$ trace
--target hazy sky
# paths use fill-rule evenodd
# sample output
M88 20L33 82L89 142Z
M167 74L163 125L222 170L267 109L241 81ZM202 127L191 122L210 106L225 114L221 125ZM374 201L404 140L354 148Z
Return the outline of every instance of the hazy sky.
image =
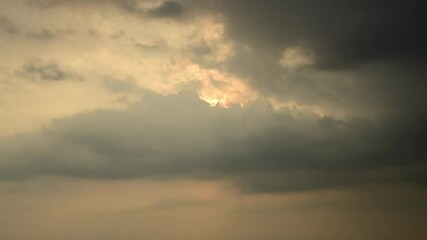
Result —
M427 143L427 33L424 29L426 4L421 1L276 0L0 0L0 239L15 240L298 240L422 240L427 238L427 160L425 147Z

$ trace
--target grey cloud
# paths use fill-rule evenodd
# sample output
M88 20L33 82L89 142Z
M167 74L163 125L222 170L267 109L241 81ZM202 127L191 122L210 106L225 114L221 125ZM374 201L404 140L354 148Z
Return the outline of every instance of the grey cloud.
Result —
M149 209L162 210L178 209L185 208L191 208L198 207L196 208L205 207L210 207L215 205L214 201L205 200L189 199L167 199L160 201L156 202L150 206L149 205Z
M68 28L66 29L57 29L55 30L43 28L41 29L33 29L26 26L20 26L11 19L4 17L0 17L0 33L5 33L10 36L25 37L30 39L43 40L51 40L64 35L74 33L74 31Z
M126 32L122 30L119 31L109 37L115 40L121 39L122 38L126 36Z
M136 42L135 45L137 47L144 50L153 50L158 48L159 46L154 43L153 44L147 43Z
M122 1L111 1L117 4L120 8L128 12L135 13L139 14L142 13L142 9L138 6L138 0L126 0Z
M99 6L111 3L120 9L124 11L141 17L156 18L170 18L177 19L183 17L185 11L182 2L168 0L160 2L158 6L151 8L146 9L141 7L140 4L146 2L145 0L91 0L87 1L77 0L26 0L26 2L29 6L34 7L45 9L54 7L62 5L71 5L80 6L83 4Z
M37 32L31 31L33 32L27 32L26 34L27 36L35 39L44 40L50 40L55 38L55 34L52 32L46 29L42 29L41 31Z
M19 75L25 78L33 80L54 81L60 81L75 77L77 76L73 73L63 69L58 65L54 63L50 63L42 61L33 61L24 65L17 73Z
M127 0L123 1L113 0L109 0L114 4L123 10L129 13L134 14L141 17L148 18L160 18L173 19L177 20L183 18L186 12L182 3L177 1L166 0L161 2L159 5L152 8L141 8L139 4L144 2L144 0Z
M172 179L179 176L198 178L223 178L232 180L245 192L268 192L299 191L323 188L357 186L376 184L414 184L425 185L425 167L416 167L425 164L423 147L426 142L420 138L426 133L417 128L417 122L407 126L389 126L387 122L376 123L366 120L356 120L341 121L309 115L295 119L289 112L275 113L265 103L259 103L244 109L240 108L223 109L210 107L192 94L187 93L166 97L147 92L139 103L132 106L126 111L109 110L78 115L56 121L52 127L35 133L5 138L0 141L1 179L26 179L41 175L48 176L70 176L80 178L105 178L109 179L148 178Z
M161 5L155 8L148 11L147 12L148 15L153 17L166 18L176 18L181 16L182 15L184 10L182 5L180 2L172 1L165 1L161 3Z
M135 46L136 47L142 50L152 50L163 51L168 49L169 48L168 43L165 42L161 40L157 40L139 41L137 40L132 38L131 41Z
M416 165L410 168L406 167L402 167L395 169L382 168L365 170L352 170L350 169L338 171L332 171L325 169L321 170L317 169L294 170L271 172L261 172L249 174L244 174L237 177L232 177L235 183L242 191L252 193L266 192L273 193L279 193L284 191L293 192L308 191L329 188L337 188L360 187L384 185L398 185L410 183L416 186L425 187L427 182L425 175L427 169L425 165L421 166Z
M35 7L39 7L44 8L51 7L61 1L55 0L25 0L26 3L31 6Z
M6 33L10 35L20 35L22 31L21 30L20 28L9 19L4 17L0 17L0 32L2 32Z
M114 92L118 92L122 93L125 92L129 93L134 92L138 92L138 86L134 84L134 79L130 77L122 78L120 79L114 78L110 76L104 76L104 80L103 82L105 87L110 90Z
M424 43L427 37L420 24L425 21L425 15L423 11L426 7L425 3L418 1L340 1L336 0L318 1L272 0L262 1L252 0L246 1L238 0L216 2L208 7L214 8L225 16L230 36L244 42L266 48L282 48L303 41L317 53L319 59L318 66L328 68L341 68L368 61L378 59L413 58L421 60L426 56L427 50Z

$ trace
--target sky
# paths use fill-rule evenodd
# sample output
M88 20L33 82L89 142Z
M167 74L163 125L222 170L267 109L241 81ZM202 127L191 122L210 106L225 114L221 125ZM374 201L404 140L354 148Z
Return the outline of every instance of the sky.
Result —
M278 0L0 0L0 240L176 240L200 239L211 240L407 240L427 239L427 165L426 161L427 111L427 33L424 28L426 4L421 1Z

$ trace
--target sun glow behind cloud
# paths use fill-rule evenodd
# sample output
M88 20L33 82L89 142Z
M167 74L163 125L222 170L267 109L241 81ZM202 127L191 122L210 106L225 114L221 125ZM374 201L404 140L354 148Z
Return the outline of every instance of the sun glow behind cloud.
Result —
M234 55L233 45L224 37L224 23L219 15L209 15L197 17L191 21L180 22L144 20L131 17L109 4L101 7L108 11L95 11L83 3L67 6L75 8L81 7L83 11L68 11L60 6L57 11L30 8L23 3L6 3L8 10L22 12L16 18L4 13L3 25L19 29L2 38L3 43L10 45L0 57L2 63L0 77L8 80L0 83L6 91L2 97L3 107L1 124L4 120L8 122L9 128L0 131L0 135L7 135L34 130L47 125L54 118L59 118L98 108L122 108L129 104L138 100L138 89L148 89L166 95L175 94L183 90L195 91L204 100L213 106L228 107L234 104L242 106L254 99L255 93L244 81L221 68L222 63ZM32 41L30 33L43 29L47 32L51 32L51 37L42 40ZM77 93L79 101L70 101L67 94L60 94L66 88L71 93ZM161 1L148 1L139 7L150 8L158 6ZM27 105L27 110L21 114L16 113L16 105ZM28 21L29 16L38 16L45 21ZM54 81L41 79L41 76L53 76L58 79ZM202 63L217 65L214 67L205 67ZM33 70L27 67L34 64ZM36 111L28 111L28 109L39 109ZM62 29L68 29L66 35ZM79 102L91 102L83 105Z
M233 105L245 106L247 103L256 98L256 94L244 81L233 75L214 69L205 69L198 65L194 64L190 64L185 68L185 72L183 74L183 78L188 79L195 79L199 82L197 91L201 99L207 102L212 106L218 106L227 108Z

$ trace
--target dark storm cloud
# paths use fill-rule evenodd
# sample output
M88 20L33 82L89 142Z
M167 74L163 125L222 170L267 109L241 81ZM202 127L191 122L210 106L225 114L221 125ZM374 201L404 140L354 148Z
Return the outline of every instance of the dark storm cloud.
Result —
M28 79L34 80L51 81L61 81L74 77L76 75L61 68L58 64L41 61L33 61L24 65L17 73L18 75Z
M307 0L303 1L295 0L269 0L265 1L249 0L233 0L231 1L217 1L209 7L216 9L225 16L229 34L234 38L261 47L282 48L286 46L303 42L315 51L319 58L318 66L329 68L339 68L348 67L368 61L380 59L422 59L426 56L427 50L425 43L427 39L427 33L423 29L422 24L426 18L424 12L426 5L423 1L387 1L383 0L377 1L347 1L331 0L321 1Z
M175 96L165 97L147 92L140 102L125 111L98 111L56 121L53 127L35 133L1 139L1 179L25 179L37 176L69 176L83 178L125 179L130 178L173 178L179 176L202 178L224 178L232 180L245 191L267 192L296 191L333 187L378 184L399 184L406 183L425 184L425 168L415 168L425 163L423 146L426 142L421 139L426 130L416 131L417 123L413 123L405 129L413 129L410 133L401 134L385 123L375 123L365 120L342 121L309 115L295 119L289 112L275 113L265 103L259 103L245 109L237 108L230 109L212 108L192 94L184 93Z
M355 116L363 116L373 119L379 118L388 122L390 131L384 141L389 143L389 139L404 139L412 144L402 144L408 148L412 145L418 147L423 143L416 131L425 132L427 97L423 89L427 89L427 74L425 67L427 50L426 45L427 33L424 29L426 3L418 1L340 1L335 0L317 1L269 0L265 1L247 0L232 0L230 1L189 1L196 6L223 14L227 37L234 42L235 54L224 64L225 68L247 80L253 87L267 96L274 96L284 101L294 101L301 104L318 105L325 109L343 111ZM282 55L283 49L299 46L313 52L315 57L313 65L292 72L283 69L278 62ZM400 148L398 143L394 143L396 148ZM372 158L372 162L382 161ZM404 153L412 153L405 149ZM383 145L380 140L377 145Z

